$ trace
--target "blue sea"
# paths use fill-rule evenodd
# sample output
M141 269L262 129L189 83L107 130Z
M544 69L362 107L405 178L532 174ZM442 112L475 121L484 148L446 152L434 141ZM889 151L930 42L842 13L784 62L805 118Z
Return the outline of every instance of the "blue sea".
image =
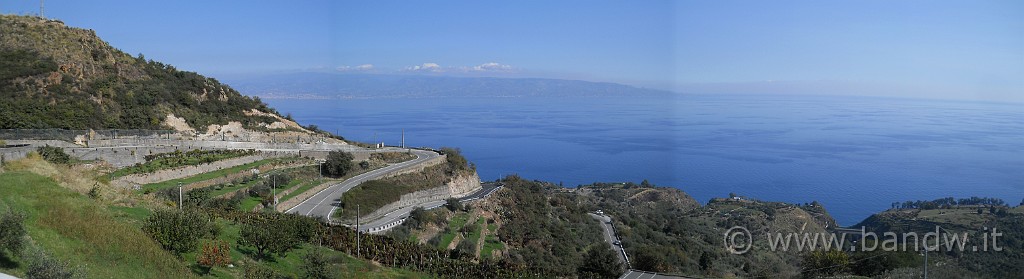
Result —
M282 113L291 113L301 123L310 123L353 140L399 144L404 130L407 146L458 147L477 167L482 178L489 181L510 174L572 186L597 182L639 182L645 178L656 185L680 188L702 203L732 193L763 200L796 203L820 201L841 225L852 225L898 201L977 196L1002 198L1014 206L1024 198L1024 104L859 97L827 97L756 95L684 95L668 98L476 98L452 99L267 100Z

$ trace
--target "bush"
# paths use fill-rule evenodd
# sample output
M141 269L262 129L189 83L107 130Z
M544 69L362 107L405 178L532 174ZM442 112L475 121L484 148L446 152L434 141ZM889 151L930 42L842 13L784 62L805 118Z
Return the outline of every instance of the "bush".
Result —
M191 209L187 209L183 211L173 210L160 210L153 213L146 221L142 229L159 243L165 250L171 251L180 255L194 250L200 239L208 235L215 228L212 223L209 217L198 211Z
M805 278L813 278L834 276L845 272L849 269L850 259L848 255L842 251L832 250L827 251L814 251L806 255L803 260L803 274Z
M63 149L58 147L52 147L49 145L37 148L37 153L45 160L51 163L58 164L66 164L70 163L71 159L69 155L65 153Z
M24 246L24 238L26 234L24 223L26 216L24 213L8 209L7 212L0 214L0 253L7 251L11 257L21 252Z
M352 161L354 157L351 153L339 151L331 151L328 155L326 162L324 164L324 171L326 175L336 177L341 177L347 174L352 168Z
M278 273L274 270L270 268L261 265L255 264L249 264L245 269L244 273L243 278L250 279L270 279L289 278Z
M37 250L27 256L30 260L24 277L28 279L33 279L37 278L41 279L62 278L85 278L83 272L76 268L72 268L69 262L58 260L47 254L41 250Z
M220 240L213 242L204 244L200 254L197 258L197 263L202 266L208 267L221 266L225 266L231 262L230 252L230 248L227 242Z
M464 208L458 198L448 198L446 201L445 207L450 211L454 211L461 210Z
M604 243L591 247L584 258L583 264L578 269L580 276L588 278L617 278L622 274L623 268L614 250L606 244Z
M333 269L330 268L330 264L327 258L323 253L316 249L311 249L308 253L303 256L303 261L301 267L305 276L304 278L311 278L322 279L333 278L337 277L332 273Z

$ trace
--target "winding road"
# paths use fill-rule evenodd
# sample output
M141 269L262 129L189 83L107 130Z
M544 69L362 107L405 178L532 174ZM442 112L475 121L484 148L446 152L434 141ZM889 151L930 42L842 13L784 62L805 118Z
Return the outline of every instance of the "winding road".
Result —
M437 157L442 156L435 152L422 150L411 149L411 152L418 157L415 159L391 165L361 174L336 184L330 186L322 190L313 196L297 205L287 210L286 213L296 213L301 215L319 217L328 222L330 221L330 216L337 206L343 194L358 185L366 181L378 179L388 174L393 172L416 167L420 164ZM384 149L380 151L403 151L406 149Z
M360 225L360 231L365 232L377 233L385 231L404 222L405 218L409 216L410 212L417 207L421 207L428 210L446 205L446 200L440 200L412 205L400 208L387 214L383 217ZM485 198L503 186L499 183L491 182L481 184L481 188L475 192L459 199L461 203L466 203Z

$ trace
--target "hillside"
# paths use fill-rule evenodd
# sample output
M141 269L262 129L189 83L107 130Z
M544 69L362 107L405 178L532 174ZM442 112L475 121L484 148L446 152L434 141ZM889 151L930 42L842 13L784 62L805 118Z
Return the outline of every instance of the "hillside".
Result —
M1007 206L1003 203L997 204L965 204L961 198L961 202L938 206L896 208L875 214L867 218L855 227L864 227L868 231L883 232L890 231L902 235L906 233L916 233L922 235L939 229L942 233L953 233L959 236L967 235L967 250L948 249L942 244L940 252L932 253L932 261L951 266L956 274L967 276L973 274L978 277L999 278L1019 278L1024 275L1024 266L1019 265L1024 261L1024 222L1024 205L1013 208ZM952 197L935 201L953 201ZM999 237L993 238L994 233L1003 233ZM1002 251L994 251L997 246ZM974 247L980 250L974 251Z
M230 79L226 81L246 93L266 98L299 99L389 98L494 97L642 97L669 95L667 91L654 90L613 83L533 78L456 77L388 74L361 74L308 72L270 75Z
M104 42L91 30L69 27L58 21L26 16L0 15L0 120L0 129L25 128L102 129L173 129L191 134L216 133L221 127L212 125L231 126L235 130L308 132L294 122L280 117L277 112L258 99L248 97L214 79L191 72L178 70L173 66L146 59L142 54L132 56Z

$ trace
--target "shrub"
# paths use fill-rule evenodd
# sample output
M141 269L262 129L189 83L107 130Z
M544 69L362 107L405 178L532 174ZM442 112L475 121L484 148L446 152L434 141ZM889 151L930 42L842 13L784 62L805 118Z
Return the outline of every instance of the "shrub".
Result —
M803 275L807 278L812 278L834 276L845 272L849 269L850 259L848 255L842 251L832 250L827 251L814 251L806 255L803 260Z
M0 214L0 252L7 251L10 256L16 255L21 252L24 246L24 238L26 234L24 223L26 216L24 213L8 209L7 212Z
M261 265L255 264L249 264L245 269L244 273L243 278L250 279L271 279L288 278L278 273L274 270L270 268Z
M230 252L230 248L227 242L220 240L213 242L204 244L200 254L197 258L197 263L202 266L208 267L221 266L225 266L231 262Z
M333 278L337 277L333 273L327 258L323 253L315 249L311 249L308 253L303 256L303 261L301 267L306 278L313 278L320 279Z
M583 277L590 278L617 278L621 275L623 270L622 265L617 257L616 252L612 250L610 246L603 244L591 247L587 253L582 264L578 269L579 274Z
M58 147L52 147L49 145L37 148L37 153L45 160L52 163L57 164L66 164L70 163L71 159L69 155L65 153L63 149Z
M165 249L178 254L186 253L195 249L200 239L209 234L214 227L209 217L198 211L191 209L187 209L182 211L174 210L161 210L157 211L147 219L142 229L159 243Z
M331 151L328 155L326 162L324 164L324 171L326 175L337 177L341 177L347 174L352 167L352 161L354 157L351 153L339 151Z
M464 208L458 198L448 198L446 201L445 207L450 211L454 211L461 210Z
M76 268L71 267L69 262L63 261L56 259L41 250L37 249L35 251L28 255L29 263L25 274L25 278L32 279L38 278L40 279L63 278L83 278L85 277L82 271Z

